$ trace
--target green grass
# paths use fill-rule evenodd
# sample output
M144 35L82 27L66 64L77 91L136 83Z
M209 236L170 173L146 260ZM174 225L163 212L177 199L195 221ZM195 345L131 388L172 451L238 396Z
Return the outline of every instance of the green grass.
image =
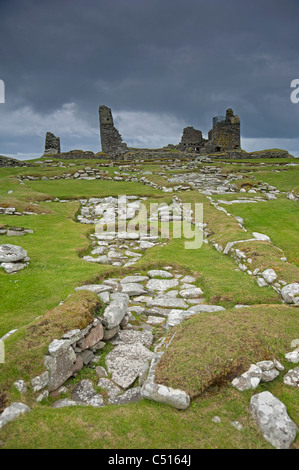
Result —
M243 218L246 229L251 232L254 231L266 234L269 236L273 244L281 248L286 255L289 261L299 267L299 246L298 242L299 224L299 212L298 203L285 199L280 198L272 201L260 202L253 204L235 204L227 206L230 213Z

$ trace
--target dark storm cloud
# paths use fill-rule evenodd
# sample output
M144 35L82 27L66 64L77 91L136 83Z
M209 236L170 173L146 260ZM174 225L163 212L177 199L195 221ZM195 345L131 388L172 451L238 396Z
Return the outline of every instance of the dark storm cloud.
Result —
M16 153L17 144L22 142L23 147L20 152L41 152L45 129L56 131L68 148L99 148L98 115L98 104L107 104L115 112L124 138L129 143L135 141L134 126L125 124L124 116L136 120L136 133L139 113L149 113L143 117L154 144L178 133L176 142L180 139L179 125L193 125L207 133L213 115L223 114L229 106L241 117L242 135L245 139L298 139L298 122L299 106L290 102L290 82L299 77L298 40L298 24L299 2L295 0L211 0L207 1L195 0L50 0L1 0L0 5L0 77L6 83L6 104L0 104L1 153ZM166 118L159 137L154 122L156 116ZM144 125L138 128L139 138L146 129ZM39 140L41 148L36 148Z

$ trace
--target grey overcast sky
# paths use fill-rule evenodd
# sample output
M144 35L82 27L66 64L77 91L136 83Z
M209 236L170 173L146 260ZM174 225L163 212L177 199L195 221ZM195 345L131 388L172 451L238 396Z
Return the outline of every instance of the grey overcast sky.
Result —
M291 102L291 81L299 78L299 0L0 0L0 78L5 84L5 103L0 103L0 154L25 159L38 157L43 153L45 133L50 131L61 137L62 151L77 149L101 151L98 112L99 105L104 104L112 108L115 124L128 146L155 148L180 141L183 128L190 125L202 130L205 137L212 125L212 117L223 114L230 106L241 119L242 148L249 151L267 148L284 148L299 157L299 134L298 129L299 105Z

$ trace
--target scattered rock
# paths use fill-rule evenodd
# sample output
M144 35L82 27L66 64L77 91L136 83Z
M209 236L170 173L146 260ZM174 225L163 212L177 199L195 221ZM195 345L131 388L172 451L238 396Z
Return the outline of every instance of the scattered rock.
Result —
M290 418L287 412L285 405L268 391L267 391L254 395L251 399L249 408L252 415L258 426L259 426L264 437L273 447L280 449L289 449L295 439L298 428Z
M284 377L283 382L288 385L295 386L293 387L299 388L299 367L297 367L294 369L289 370L287 374Z
M281 294L286 303L299 305L299 283L294 283L284 286L281 290Z
M1 413L0 418L0 429L7 423L15 419L19 416L27 412L31 411L31 409L26 405L22 403L16 402L14 402Z

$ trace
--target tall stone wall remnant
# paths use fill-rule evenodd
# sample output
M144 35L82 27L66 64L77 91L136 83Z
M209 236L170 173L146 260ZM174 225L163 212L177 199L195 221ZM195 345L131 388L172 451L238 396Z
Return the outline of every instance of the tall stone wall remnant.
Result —
M122 141L122 138L119 132L114 126L114 124L111 109L104 105L100 105L99 109L100 129L101 139L102 151L106 153L112 157L118 157L122 155L128 151L127 144Z
M45 146L44 155L51 154L59 154L61 153L60 144L60 138L55 136L53 133L49 132L46 133Z

